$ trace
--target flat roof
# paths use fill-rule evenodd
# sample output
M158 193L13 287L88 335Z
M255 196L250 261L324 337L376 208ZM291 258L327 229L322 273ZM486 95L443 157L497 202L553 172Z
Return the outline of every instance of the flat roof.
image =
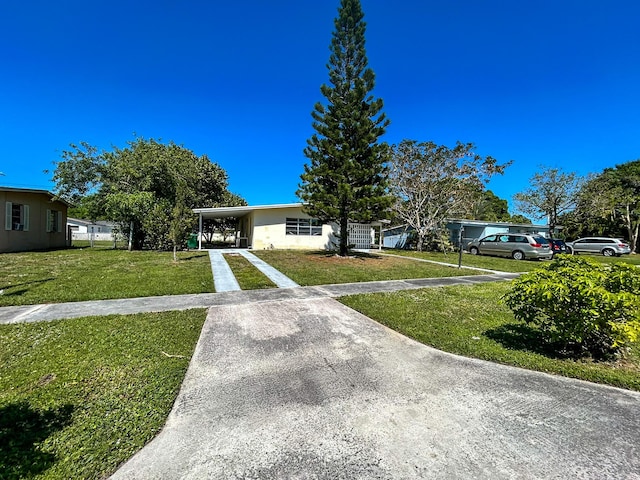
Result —
M194 213L201 214L203 218L218 218L241 217L257 210L299 208L304 205L301 203L291 203L289 204L279 204L267 205L245 206L222 207L200 208L193 209Z
M73 206L65 200L46 190L40 189L19 188L13 187L8 187L0 186L0 191L12 192L23 193L30 193L43 194L47 195L54 201L58 201L68 206Z

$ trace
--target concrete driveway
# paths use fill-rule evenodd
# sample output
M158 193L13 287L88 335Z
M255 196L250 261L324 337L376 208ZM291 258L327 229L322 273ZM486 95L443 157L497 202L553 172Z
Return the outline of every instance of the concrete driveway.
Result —
M488 479L547 478L640 479L640 394L446 354L407 339L329 298L279 300L211 307L178 399L161 434L131 459L112 478L117 479L361 479L460 478Z

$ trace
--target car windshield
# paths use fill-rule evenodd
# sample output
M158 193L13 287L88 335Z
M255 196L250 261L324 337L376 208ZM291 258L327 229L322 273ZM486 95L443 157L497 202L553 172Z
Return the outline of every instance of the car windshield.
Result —
M548 242L546 238L539 236L534 237L534 240L537 242L535 243L544 244L548 244Z

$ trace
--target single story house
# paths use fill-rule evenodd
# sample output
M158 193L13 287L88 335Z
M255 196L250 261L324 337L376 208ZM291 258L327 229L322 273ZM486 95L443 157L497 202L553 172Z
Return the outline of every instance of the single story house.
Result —
M115 226L114 222L102 221L95 221L71 218L67 218L67 226L71 229L72 240L80 240L113 241L113 230Z
M199 215L199 248L202 248L202 225L203 219L216 219L233 217L237 219L237 225L235 239L237 247L257 249L323 249L332 250L336 248L338 241L336 234L338 230L337 225L324 224L303 212L303 204L299 203L269 205L205 208L194 209L195 213ZM358 248L370 249L373 243L373 226L381 226L380 222L371 224L349 223L349 235L348 242Z
M66 227L68 203L58 198L53 194L44 190L4 187L0 187L0 204L5 208L0 207L0 225L4 225L4 229L0 227L0 252L12 252L61 248L68 246L70 241Z
M458 246L459 243L460 229L463 228L462 239L462 245L466 246L471 240L495 233L531 233L540 235L545 237L549 237L549 225L521 224L506 222L494 222L477 220L457 219L448 219L446 222L446 227L449 232L449 239L453 245ZM403 225L383 230L383 245L387 248L404 248L410 233L413 229L407 225Z

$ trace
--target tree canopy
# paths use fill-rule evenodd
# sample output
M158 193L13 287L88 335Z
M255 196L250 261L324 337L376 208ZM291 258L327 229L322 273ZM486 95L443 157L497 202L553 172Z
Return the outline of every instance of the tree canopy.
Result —
M575 210L565 217L569 232L576 236L596 235L609 236L624 236L629 240L632 251L636 251L638 246L638 237L640 226L640 159L610 167L597 175L592 176L583 186L577 196Z
M522 192L517 193L513 196L518 211L535 218L546 217L550 232L553 236L559 216L573 209L576 205L578 192L585 181L574 172L565 172L560 168L542 166L540 171L533 175L530 179L531 187Z
M481 197L473 209L472 214L472 218L476 220L494 221L507 222L511 220L511 216L508 210L508 201L497 196L490 190L486 190L481 193Z
M218 164L211 162L206 155L197 156L193 151L172 142L164 143L151 139L136 138L124 148L114 147L112 151L102 151L84 142L63 151L61 161L57 162L53 176L56 194L70 201L88 204L91 214L119 223L122 232L130 236L130 246L134 248L175 249L185 241L195 224L195 216L191 209L197 207L211 207L221 205L230 194L227 189L227 174Z
M304 153L311 163L305 165L297 194L306 205L305 209L307 213L325 222L336 222L339 226L339 255L346 256L348 249L348 221L364 222L385 217L391 201L386 189L387 185L384 164L387 158L386 145L378 143L378 138L383 135L389 122L382 111L383 102L370 94L374 87L374 73L369 67L365 49L365 27L364 16L359 0L341 0L330 49L331 53L328 65L330 85L321 85L321 93L326 99L326 104L317 103L312 113L314 133L308 141Z
M430 142L418 142L414 140L403 140L400 144L393 146L390 163L390 188L395 197L395 202L392 208L396 216L414 229L418 238L417 249L421 251L425 238L443 228L446 218L469 216L479 204L488 197L484 196L484 184L495 174L502 174L510 163L500 164L491 156L483 157L475 153L473 144L457 142L456 146L452 148Z

